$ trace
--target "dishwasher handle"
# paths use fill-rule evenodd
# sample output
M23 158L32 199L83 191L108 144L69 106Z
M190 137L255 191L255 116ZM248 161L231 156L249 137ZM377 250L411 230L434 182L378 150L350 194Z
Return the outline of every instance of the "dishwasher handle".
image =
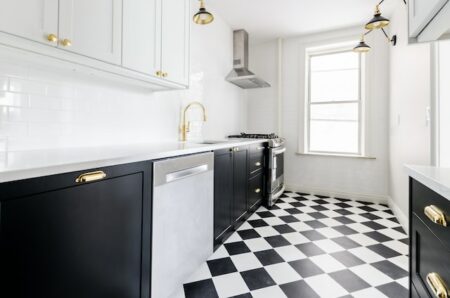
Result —
M214 155L211 151L207 153L204 153L178 157L157 161L153 163L153 187L159 186L197 175L214 170Z
M208 164L198 166L194 167L183 170L178 171L167 174L166 175L166 183L168 183L185 178L199 174L208 170Z

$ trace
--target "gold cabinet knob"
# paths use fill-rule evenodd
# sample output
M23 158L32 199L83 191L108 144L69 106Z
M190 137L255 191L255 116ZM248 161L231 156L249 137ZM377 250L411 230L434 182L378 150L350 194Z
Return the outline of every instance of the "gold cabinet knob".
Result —
M158 71L160 70L156 71L155 75L156 73L156 76L161 77L162 75L162 71Z
M446 227L447 225L446 217L442 210L437 207L433 205L431 205L424 208L424 213L433 223Z
M163 76L164 78L168 76L168 73L167 72L163 72L162 74L162 78Z
M240 150L239 147L235 147L234 150L236 152L238 152Z
M63 39L61 42L61 46L62 45L65 47L70 47L72 44L71 40L67 39Z
M438 273L432 272L433 273L429 273L426 277L426 280L433 293L436 298L448 298L449 296L448 290L445 283L439 275Z
M260 187L259 189L258 187L256 190L255 188L255 193L260 193L261 191Z
M257 162L256 161L255 166L261 166L261 162Z
M48 34L47 36L47 40L50 42L55 43L58 41L58 37L54 34Z

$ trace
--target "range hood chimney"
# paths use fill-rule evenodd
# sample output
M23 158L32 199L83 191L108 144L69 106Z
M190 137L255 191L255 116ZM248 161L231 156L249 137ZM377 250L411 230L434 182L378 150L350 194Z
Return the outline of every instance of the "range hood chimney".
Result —
M248 34L245 30L241 29L242 30L235 30L233 33L233 70L227 75L226 80L244 89L248 89L270 87L270 84L266 82L257 76L248 69L249 46L248 45Z

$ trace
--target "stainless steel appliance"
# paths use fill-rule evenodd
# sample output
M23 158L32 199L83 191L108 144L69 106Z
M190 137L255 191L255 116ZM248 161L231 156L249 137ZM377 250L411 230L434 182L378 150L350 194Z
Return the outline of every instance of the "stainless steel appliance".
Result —
M269 208L274 205L278 198L282 195L285 190L284 175L284 154L286 150L285 145L285 139L279 137L275 134L252 134L242 133L239 135L232 135L228 138L238 138L261 139L267 139L267 146L265 159L266 161L265 188L265 196L266 204Z
M214 174L213 176L214 156L212 152L162 160L154 163L153 194L152 245L152 277L151 297L183 297L183 284L186 280L213 252L213 204L214 200L213 185Z

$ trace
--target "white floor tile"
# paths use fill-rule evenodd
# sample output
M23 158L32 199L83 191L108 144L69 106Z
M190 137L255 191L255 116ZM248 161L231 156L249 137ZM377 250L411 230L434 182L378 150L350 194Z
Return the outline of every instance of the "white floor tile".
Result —
M224 258L229 256L229 254L228 252L222 244L208 259L209 260Z
M273 287L269 287L253 291L252 291L251 295L252 293L253 298L285 298L287 297L281 289L277 286L271 286Z
M309 259L312 261L325 272L329 273L345 269L346 267L342 265L342 264L332 257L330 255L324 254L325 255L320 255L312 257Z
M255 252L265 250L273 248L272 247L265 239L261 238L255 238L253 239L245 240L245 243L252 252Z
M353 292L352 295L355 298L383 298L388 297L381 292L375 288L371 287L371 288L364 289L359 291Z
M277 217L267 217L269 218L264 218L264 221L268 224L272 226L281 225L286 223L279 218Z
M327 227L328 228L324 228L316 229L316 231L320 233L326 237L330 239L343 236L342 235L342 234L331 228Z
M254 253L246 253L244 254L240 254L231 256L231 258L237 270L240 272L244 271L258 268L263 267L263 266Z
M357 257L363 261L367 263L372 263L384 260L384 258L379 255L371 250L365 247L358 247L349 250L347 250Z
M348 294L348 292L334 280L328 275L323 274L316 276L310 277L305 279L306 283L314 289L314 291L318 293L320 297L339 297Z
M287 233L282 235L285 239L289 241L292 245L295 245L303 243L309 242L311 241L299 233L297 232L293 232L295 233Z
M214 284L216 288L217 292L220 297L228 297L248 293L249 289L239 272L218 276L213 279Z
M275 249L278 254L287 262L303 259L307 258L306 257L301 251L294 246L282 246L284 247L279 247Z
M318 246L323 250L328 253L331 253L345 250L345 249L333 241L328 239L324 239L324 240L315 241L314 244Z
M378 242L371 238L363 234L352 234L354 235L350 235L347 237L356 242L362 246L367 246L371 245L378 244Z
M268 237L278 235L280 234L272 227L270 226L263 226L265 227L261 227L255 228L255 229L261 237Z
M277 284L282 284L300 280L302 279L300 275L287 263L280 263L278 264L270 265L265 267L266 270L272 278Z
M350 268L350 270L372 286L376 287L377 286L388 283L392 282L393 280L389 277L375 268L368 264L365 264Z

